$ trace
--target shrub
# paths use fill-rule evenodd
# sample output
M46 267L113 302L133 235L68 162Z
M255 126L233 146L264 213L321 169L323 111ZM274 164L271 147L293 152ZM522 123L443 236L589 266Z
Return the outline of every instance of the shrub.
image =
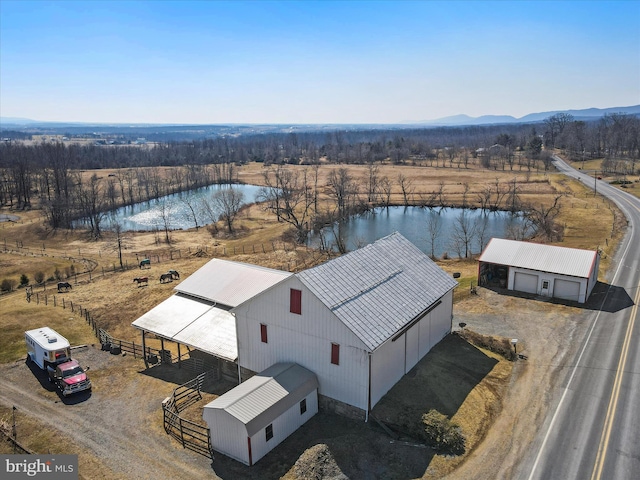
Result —
M29 279L27 275L26 274L22 274L20 278L20 286L25 286L29 284Z
M12 292L15 287L16 283L17 282L13 279L4 278L0 284L0 290L4 292Z
M62 277L62 273L57 267L54 272L54 276L56 281L58 281L62 280L63 276Z
M39 271L34 274L34 279L37 284L41 284L44 281L45 275L42 271Z
M422 415L422 419L427 440L434 449L441 452L450 454L459 455L464 453L466 440L459 426L453 422L445 415L432 408L428 413Z

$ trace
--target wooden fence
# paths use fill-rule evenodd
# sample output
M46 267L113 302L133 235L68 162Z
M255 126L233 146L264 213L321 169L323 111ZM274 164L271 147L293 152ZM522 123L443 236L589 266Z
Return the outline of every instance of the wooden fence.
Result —
M184 449L188 449L212 459L214 458L209 428L181 417L180 412L192 404L202 399L201 389L206 380L215 380L220 377L216 371L202 373L188 382L175 388L171 395L162 402L163 412L163 424L166 433L181 443Z

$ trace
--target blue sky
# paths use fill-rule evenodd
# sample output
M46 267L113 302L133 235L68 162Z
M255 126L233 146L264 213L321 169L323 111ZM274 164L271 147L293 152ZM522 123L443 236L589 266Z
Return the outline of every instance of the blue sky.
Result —
M602 108L640 104L640 1L407 1L321 1L180 2L164 1L58 1L0 0L0 116L52 121L145 123L392 123L433 119L463 113L473 116L503 114L519 117L532 112L595 107Z

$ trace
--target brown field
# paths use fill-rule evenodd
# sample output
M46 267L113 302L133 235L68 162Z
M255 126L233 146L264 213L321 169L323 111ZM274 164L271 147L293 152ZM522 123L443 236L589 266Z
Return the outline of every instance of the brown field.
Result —
M151 269L141 271L135 268L120 272L113 240L107 232L101 241L88 241L83 231L53 232L46 228L38 210L24 212L0 211L21 216L18 222L0 224L0 279L11 278L18 283L22 273L32 279L39 270L49 279L57 271L74 286L68 293L58 294L54 285L32 287L42 301L27 303L24 289L0 296L0 365L18 361L26 355L23 338L24 330L47 325L63 333L74 344L90 344L98 342L82 317L69 309L70 303L88 309L97 322L117 338L139 341L140 333L131 326L131 322L172 294L173 283L159 284L159 274L174 268L185 278L215 256L297 272L327 260L327 254L281 242L287 228L257 205L246 208L238 221L238 235L213 237L206 228L171 232L172 245L163 244L154 233L135 233L128 237L124 262L130 267L146 256L152 259ZM529 405L530 388L547 389L554 372L537 372L519 364L512 375L513 364L481 350L448 341L420 362L420 367L376 407L376 415L392 424L407 425L432 405L453 416L468 436L467 453L458 459L429 454L427 461L410 449L399 449L393 462L408 462L412 467L394 471L400 479L423 468L417 477L438 478L465 465L488 444L497 449L508 448L490 428L496 421L505 426L504 414L526 416L514 402ZM412 179L415 199L430 195L444 181L447 203L461 205L465 182L469 185L468 200L472 200L497 176L502 184L516 179L523 198L531 203L548 205L556 192L565 192L560 220L566 229L562 246L603 250L601 277L607 268L624 224L623 216L607 201L572 180L556 174L425 167L383 165L379 173L395 180L400 173ZM534 346L556 328L570 333L580 310L562 307L559 317L557 305L517 299L506 301L491 294L471 295L468 288L477 282L477 263L473 260L440 260L439 265L448 272L461 272L460 286L455 293L454 315L466 318L471 329L475 318L501 317L506 312L515 312L512 327L527 333L518 334L534 353L548 361L566 353L559 344L549 352ZM307 474L318 453L299 442L275 457L280 467L264 467L265 478L305 478L293 465L298 456ZM354 477L367 472L350 465L345 453L353 448L349 432L333 437L327 426L315 425L316 429L327 436L325 443L303 427L302 437L313 445L327 445L340 470L350 472ZM38 452L55 433L37 428L38 422L30 417L22 441ZM240 168L237 177L244 183L261 184L264 167L259 163ZM80 453L88 472L97 472L105 466L71 441L68 453ZM538 315L546 315L549 323L540 332L527 326L526 310L539 309ZM146 388L157 389L154 396L162 400L174 386L161 382L145 382ZM508 336L512 332L483 321L476 328L487 333ZM419 388L426 401L399 406L398 402ZM140 362L118 380L126 384L134 383L141 366ZM348 166L350 173L364 182L368 174L364 166ZM233 464L220 459L229 479L248 472L234 470ZM137 287L131 279L142 274L150 276L149 286ZM534 404L527 426L533 430L541 405ZM474 373L467 370L474 358L482 359L483 370ZM89 475L84 478L120 478L109 468L101 475ZM339 166L324 166L320 168L321 185L325 185L328 171ZM396 186L392 202L402 204L403 198ZM381 448L387 440L371 439L372 448ZM108 374L95 372L96 378L106 382ZM366 432L361 435L360 448L368 443ZM0 418L6 423L8 410L1 409ZM157 424L151 434L164 435ZM71 265L78 276L67 276ZM516 311L523 317L516 323ZM48 306L42 299L47 294Z

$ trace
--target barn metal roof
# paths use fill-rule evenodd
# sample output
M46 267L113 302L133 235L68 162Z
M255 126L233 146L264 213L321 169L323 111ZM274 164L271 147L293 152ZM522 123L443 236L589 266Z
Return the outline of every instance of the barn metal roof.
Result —
M183 344L226 360L233 361L237 360L237 347L235 318L226 310L216 307L214 303L197 299L178 293L164 301L140 317L131 324L135 327L153 333L163 338Z
M283 413L304 398L311 392L318 387L318 380L314 373L295 363L278 363L257 374L211 402L203 407L223 410L237 419L245 425L249 436L253 435L271 423Z
M231 307L235 307L256 295L264 291L290 276L292 273L249 264L218 259L213 259L195 272L177 286L175 290L188 295Z
M300 279L333 313L365 343L372 351L394 335L456 286L457 282L441 269L425 254L399 233L396 232L369 245L316 267L297 273Z
M511 266L533 270L584 278L589 277L596 263L597 251L578 249L497 238L492 238L479 258L480 262Z

